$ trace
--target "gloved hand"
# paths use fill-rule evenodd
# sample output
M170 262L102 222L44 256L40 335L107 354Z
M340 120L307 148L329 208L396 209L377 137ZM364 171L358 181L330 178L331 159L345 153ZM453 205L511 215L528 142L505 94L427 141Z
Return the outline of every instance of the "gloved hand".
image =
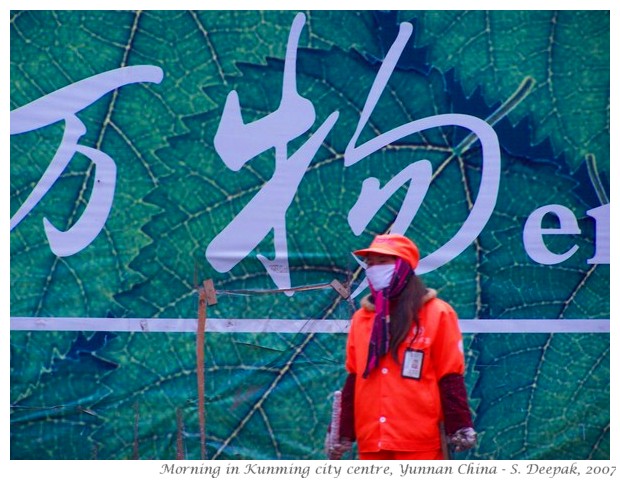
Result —
M340 460L344 455L346 453L352 450L352 441L345 437L341 437L339 442L334 445L330 445L330 436L328 432L325 441L325 452L327 457L331 460Z
M476 444L477 438L477 434L474 429L470 427L458 429L450 438L450 444L454 446L456 451L458 452L470 449Z

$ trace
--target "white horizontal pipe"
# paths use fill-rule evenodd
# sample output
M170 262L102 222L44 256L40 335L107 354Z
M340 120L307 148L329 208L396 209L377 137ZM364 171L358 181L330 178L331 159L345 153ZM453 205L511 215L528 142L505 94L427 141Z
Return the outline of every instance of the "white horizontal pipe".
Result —
M80 317L10 317L10 329L17 331L83 331L150 332L195 332L197 328L197 319L147 318L102 318ZM459 323L463 333L610 333L610 319L461 319ZM208 318L205 331L219 333L241 333L245 332L264 333L348 333L349 320L261 319L242 319Z

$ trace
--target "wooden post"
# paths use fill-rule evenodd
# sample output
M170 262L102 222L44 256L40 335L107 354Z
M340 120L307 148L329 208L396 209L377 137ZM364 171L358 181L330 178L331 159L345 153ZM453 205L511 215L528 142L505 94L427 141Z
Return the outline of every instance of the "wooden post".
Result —
M216 293L212 279L208 279L203 281L203 286L206 296L207 305L212 306L216 304L217 304Z
M198 322L197 330L196 349L197 380L199 417L201 458L204 461L206 457L206 436L205 425L204 372L204 345L206 322L206 294L203 288L199 288L199 295Z
M451 460L452 456L447 435L445 429L444 422L440 422L439 427L440 431L441 447L444 460Z
M217 303L215 289L211 279L203 281L203 285L199 290L198 326L197 326L196 349L197 380L198 396L199 420L200 431L201 455L203 461L206 457L206 428L205 395L204 346L207 316L207 305L214 305Z
M184 425L183 427L182 409L178 407L176 411L177 423L177 431L176 454L176 460L185 460L184 446L183 435Z

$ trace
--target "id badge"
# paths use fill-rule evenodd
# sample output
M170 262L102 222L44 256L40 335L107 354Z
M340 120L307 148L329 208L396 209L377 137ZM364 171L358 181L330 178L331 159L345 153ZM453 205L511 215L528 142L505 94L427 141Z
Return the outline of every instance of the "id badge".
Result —
M402 369L402 376L405 378L409 378L419 380L421 376L422 369L424 357L424 352L420 350L407 349L405 352L403 364Z

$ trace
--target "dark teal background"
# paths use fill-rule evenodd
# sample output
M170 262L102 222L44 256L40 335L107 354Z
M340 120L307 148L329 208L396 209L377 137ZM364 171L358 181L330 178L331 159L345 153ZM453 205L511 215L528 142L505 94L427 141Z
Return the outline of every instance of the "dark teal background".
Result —
M534 85L494 127L502 149L501 183L494 213L477 240L454 261L422 277L466 319L610 319L610 265L588 265L595 252L594 221L585 212L609 202L610 150L610 32L608 11L308 11L297 60L297 89L316 106L317 120L309 135L336 109L340 117L308 169L286 216L292 284L298 286L338 280L355 287L360 273L350 253L390 227L405 194L402 188L357 238L347 224L347 214L357 199L363 180L373 175L386 182L411 162L427 158L437 170L465 133L456 128L437 129L408 137L347 169L342 157L382 60L396 36L400 21L412 22L415 30L359 143L418 118L453 112L489 119L526 82ZM80 143L103 150L114 159L118 172L114 203L104 230L90 246L75 256L59 258L51 252L41 224L44 216L63 229L85 208L94 168L79 154L39 205L11 233L11 317L155 318L197 318L196 281L211 277L219 290L274 288L255 254L273 256L273 237L268 235L253 253L225 275L214 270L204 258L207 245L270 179L274 169L273 152L266 152L237 172L227 169L212 146L227 93L238 90L244 121L250 122L279 108L285 49L295 11L11 11L10 109L15 109L79 80L123 66L156 65L165 71L161 84L132 84L108 95L78 114L88 130ZM194 334L186 333L11 331L11 459L200 459ZM465 335L467 382L480 444L459 459L608 459L610 455L610 343L608 334L470 334ZM321 459L332 393L343 381L344 334L208 334L204 345L207 458ZM426 255L445 243L464 221L480 178L480 151L474 148L444 164L408 232ZM222 294L208 312L212 318L349 319L354 306L329 289L285 295L242 296ZM57 124L11 138L10 205L12 217L47 168L62 137L63 125ZM561 252L574 243L580 247L568 261L548 267L529 259L522 240L524 223L534 210L548 204L566 205L577 217L582 234L548 241L549 250ZM305 136L289 144L289 156L306 140Z

